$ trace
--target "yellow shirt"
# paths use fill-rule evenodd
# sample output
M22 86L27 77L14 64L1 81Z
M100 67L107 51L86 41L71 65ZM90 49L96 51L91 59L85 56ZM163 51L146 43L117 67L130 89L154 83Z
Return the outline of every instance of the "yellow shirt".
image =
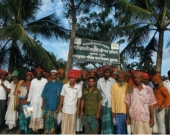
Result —
M119 86L117 82L113 84L111 88L111 99L112 109L112 113L122 113L126 114L126 103L124 102L126 95L127 83L121 87Z

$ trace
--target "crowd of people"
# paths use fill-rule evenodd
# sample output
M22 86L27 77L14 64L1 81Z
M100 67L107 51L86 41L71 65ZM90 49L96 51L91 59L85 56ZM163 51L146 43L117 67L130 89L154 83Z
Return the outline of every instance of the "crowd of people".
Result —
M35 69L35 74L29 71L25 75L25 80L20 80L18 71L14 70L12 74L12 79L10 82L7 78L8 74L5 70L0 70L0 131L1 133L7 124L9 131L14 130L19 127L20 132L21 134L38 133L50 134L54 133L69 134L146 134L150 134L154 133L163 134L170 133L170 71L168 71L168 80L163 81L159 73L155 73L155 75L151 76L147 73L139 70L134 70L127 72L115 69L109 65L106 65L101 68L90 70L77 70L71 69L66 79L64 69L52 70L49 74L39 67ZM33 110L32 114L27 118L24 110L24 106L32 106ZM26 93L24 97L20 96L24 89Z

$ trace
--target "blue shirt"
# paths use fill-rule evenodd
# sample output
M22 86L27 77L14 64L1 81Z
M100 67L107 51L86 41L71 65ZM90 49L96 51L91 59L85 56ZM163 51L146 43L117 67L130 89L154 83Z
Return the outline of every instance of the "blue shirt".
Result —
M54 82L48 81L50 82L47 82L43 90L41 97L45 98L45 109L46 111L50 110L53 111L57 110L57 109L59 102L60 95L63 85L63 83L59 81Z

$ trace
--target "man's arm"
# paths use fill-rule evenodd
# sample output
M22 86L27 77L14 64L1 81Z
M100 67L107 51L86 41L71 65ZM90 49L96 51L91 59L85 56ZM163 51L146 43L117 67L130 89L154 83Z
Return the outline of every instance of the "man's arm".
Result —
M11 89L5 86L5 85L2 81L1 85L5 90L6 92L10 93Z
M42 97L42 104L41 109L44 109L45 103L45 98Z
M60 100L58 110L60 113L62 111L62 107L64 99L64 96L60 95Z
M96 115L96 118L99 119L100 117L101 104L101 100L99 100L98 103L98 111Z
M150 127L153 127L154 125L154 106L152 105L150 107L149 105L150 118L150 122L149 120Z
M77 103L77 107L76 114L78 117L80 110L80 106L81 98L78 98Z
M84 101L85 100L81 99L81 116L85 115L84 114L83 112L84 106Z
M127 116L126 120L126 124L130 125L128 124L132 123L130 121L129 108L130 110L130 104L126 103L126 116Z

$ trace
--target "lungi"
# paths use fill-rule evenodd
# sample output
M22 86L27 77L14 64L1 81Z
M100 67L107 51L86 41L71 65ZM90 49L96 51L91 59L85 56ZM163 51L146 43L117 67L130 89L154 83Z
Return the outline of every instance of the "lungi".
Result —
M149 125L149 122L142 121L136 120L131 119L131 130L132 134L152 134L152 130Z
M165 123L165 109L163 109L163 110L159 112L158 109L160 108L156 107L154 110L154 123L155 123L153 127L153 133L166 134Z
M6 100L0 100L0 127L5 125L5 120L6 106Z
M164 110L166 110L165 117L166 132L168 134L170 134L170 105Z
M44 122L42 116L42 112L41 105L42 107L42 102L38 102L36 103L32 103L33 109L33 116L31 117L31 121L29 127L30 129L31 127L34 132L40 130L38 129L42 129L44 125Z
M16 111L14 111L14 94L13 96L10 92L9 96L10 98L9 102L5 116L6 123L4 124L8 125L9 129L11 129L17 126L18 122L17 124L18 116L18 112Z
M111 108L108 108L107 105L106 106L102 106L101 111L101 121L102 125L101 134L113 134L114 132L114 127L112 119L112 115Z
M98 134L98 128L99 126L97 118L96 120L96 115L92 116L84 116L84 120L85 130L85 134Z
M32 131L31 127L30 129L29 127L31 118L29 117L30 118L26 118L23 111L23 106L22 108L23 104L20 104L19 107L19 130L24 130L26 134L27 133L31 133Z
M45 120L44 131L45 135L46 133L49 134L50 134L57 130L57 111L47 111L45 114Z
M76 114L68 114L62 113L62 117L61 130L61 134L76 134Z
M126 119L126 114L116 114L116 134L127 134L127 130Z

